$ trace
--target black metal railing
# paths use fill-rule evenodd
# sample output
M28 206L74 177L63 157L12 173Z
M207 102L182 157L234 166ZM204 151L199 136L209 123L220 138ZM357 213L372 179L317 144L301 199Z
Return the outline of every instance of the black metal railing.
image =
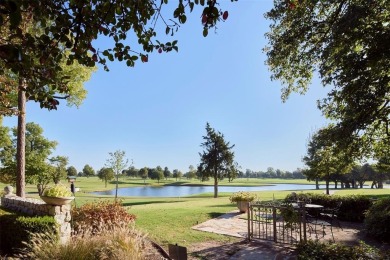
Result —
M295 244L303 240L306 241L306 226L305 215L302 207L298 208L294 208L290 205L276 202L257 202L255 203L250 203L248 213L248 239L258 239L271 241L281 243Z

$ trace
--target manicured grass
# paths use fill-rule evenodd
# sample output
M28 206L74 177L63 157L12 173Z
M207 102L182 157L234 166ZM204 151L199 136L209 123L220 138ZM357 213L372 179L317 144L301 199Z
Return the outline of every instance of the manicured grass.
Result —
M229 197L232 193L224 192L220 192L218 198L213 198L213 193L206 193L187 197L175 198L147 197L120 197L124 206L128 207L129 212L137 215L136 226L147 233L151 239L164 246L170 243L186 246L196 243L212 240L216 240L224 242L237 240L237 239L221 235L192 230L192 226L236 209L236 205L230 203ZM85 203L100 200L113 200L113 196L95 195L88 193L93 191L115 189L115 182L110 182L106 189L104 183L96 177L78 177L74 186L81 188L81 192L77 192L74 205L79 207ZM185 180L177 181L173 179L160 181L159 184L155 181L147 180L145 184L143 179L126 178L120 178L119 187L125 187L149 185L192 185L201 184L198 180L189 181ZM275 183L285 183L310 184L305 180L258 179L243 179L237 179L230 183L226 180L222 181L220 185L250 186L261 185L265 185ZM390 196L390 189L340 189L334 190L336 195L342 195L361 194L373 197ZM283 199L292 191L261 191L256 193L259 200L266 201ZM38 197L35 185L27 185L27 197ZM324 193L324 190L305 190L304 192ZM206 183L212 186L212 180Z

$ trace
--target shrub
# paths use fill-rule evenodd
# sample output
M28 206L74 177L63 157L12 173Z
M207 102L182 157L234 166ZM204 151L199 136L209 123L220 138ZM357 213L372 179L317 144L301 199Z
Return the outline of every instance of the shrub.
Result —
M311 200L311 203L322 205L326 208L335 208L338 202L342 201L342 206L341 204L340 210L337 217L341 220L348 221L363 222L365 217L364 213L369 209L372 203L368 197L362 195L358 195L340 196L334 195L330 196L325 194L319 194L307 193L307 194Z
M384 198L375 202L372 207L368 209L368 210L365 214L365 226L368 234L374 237L384 241L390 242L390 198Z
M379 250L369 246L362 242L361 241L359 245L351 247L346 245L334 243L323 243L316 241L309 240L305 243L299 243L297 247L297 258L300 259L330 260L360 260L364 259L368 260L373 259L371 260L387 259L386 256L388 252L380 252Z
M80 233L72 237L72 239L65 245L60 244L49 234L38 234L33 237L26 250L18 256L22 259L53 259L66 260L81 259L85 260L104 259L125 259L138 260L145 259L144 250L146 243L145 236L134 228L134 225L126 226L116 226L111 228L103 227L98 235L90 233L89 231Z
M117 202L101 201L102 202L90 203L84 204L82 207L73 209L73 214L74 232L82 232L82 229L87 227L90 228L92 233L98 233L104 227L110 227L121 226L123 223L127 225L132 222L136 219L135 215L128 213L124 207L123 207L121 202L115 201Z
M72 196L72 193L68 187L64 185L60 184L57 184L52 187L47 188L44 192L44 196L53 197L68 197Z
M4 254L13 254L18 251L25 247L24 241L29 241L33 233L45 232L46 233L51 233L57 238L57 228L54 218L49 216L39 217L32 217L20 216L14 213L6 212L8 213L0 215L0 251Z
M240 201L245 201L249 202L253 201L257 198L256 194L250 193L248 192L240 191L232 194L229 199L230 199L231 203L237 202Z

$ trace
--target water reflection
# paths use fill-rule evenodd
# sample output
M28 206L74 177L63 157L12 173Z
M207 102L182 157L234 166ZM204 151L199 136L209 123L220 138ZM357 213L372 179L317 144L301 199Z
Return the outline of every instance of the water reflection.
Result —
M118 196L134 196L157 197L179 197L192 195L211 192L214 192L214 186L161 186L157 187L149 186L145 186L139 187L118 188ZM239 186L219 186L218 189L219 192L226 192L249 191L263 191L270 190L268 191L283 190L304 190L315 189L315 185L291 184L275 184L268 186L257 186L253 187ZM115 189L113 190L94 192L91 194L98 195L115 195Z

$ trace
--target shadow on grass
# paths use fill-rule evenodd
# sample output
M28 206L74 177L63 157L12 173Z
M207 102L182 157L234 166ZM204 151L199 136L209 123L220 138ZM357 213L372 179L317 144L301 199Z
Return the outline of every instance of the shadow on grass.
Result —
M133 184L130 182L122 181L118 181L118 184ZM112 184L116 184L116 183L115 179L114 181L110 181L109 183ZM133 183L138 185L141 183Z
M221 205L210 205L206 207L219 207L217 208L222 207L234 207L237 205L233 204L225 204Z
M180 201L144 201L134 202L130 202L122 203L123 206L130 206L141 205L154 204L158 204L169 203L184 202L179 200Z
M222 215L224 215L224 213L218 212L211 212L207 214L210 216L208 217L215 218L216 218Z

